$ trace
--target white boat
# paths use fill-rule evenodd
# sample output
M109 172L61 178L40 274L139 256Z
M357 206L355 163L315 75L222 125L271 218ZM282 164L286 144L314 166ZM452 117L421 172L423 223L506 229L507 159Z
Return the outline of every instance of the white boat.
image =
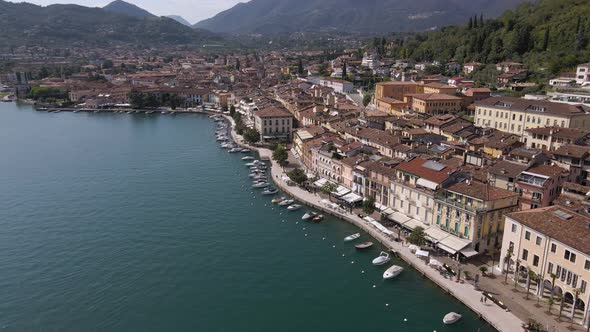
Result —
M344 238L344 241L347 242L353 241L357 239L361 236L360 233L355 233L357 234L353 234Z
M241 150L241 148L233 148L228 151L230 153L239 153Z
M312 212L311 211L307 212L303 215L301 219L304 220L309 220L313 218L318 215L316 212Z
M463 316L459 314L454 312L451 312L446 315L445 315L443 319L443 323L449 325L449 324L453 324L460 320L462 317Z
M242 150L241 148L241 153L249 153L252 151L250 149L244 148Z
M253 188L259 188L257 189L265 188L269 186L269 183L265 182L257 182L252 185Z
M280 198L275 198L270 201L274 204L277 204L287 199L286 197L278 197Z
M288 206L294 203L294 200L290 199L285 199L278 203L279 206Z
M373 242L366 242L359 244L355 245L355 248L359 250L364 250L372 247L373 246Z
M302 206L297 204L293 204L289 206L288 205L287 210L291 211L295 211L300 209L301 207L302 209Z
M379 256L375 258L372 262L373 265L383 265L389 262L390 261L390 257L388 253L384 252L381 252Z
M244 165L247 167L250 167L251 168L256 166L256 164L252 163L248 163Z
M278 190L275 188L266 188L268 189L264 190L262 194L265 195L274 195L278 193Z
M403 270L403 268L399 266L395 265L393 265L385 271L383 275L383 279L390 279L394 278L400 274Z
M247 156L242 158L243 161L247 161L254 160L254 157L250 156Z

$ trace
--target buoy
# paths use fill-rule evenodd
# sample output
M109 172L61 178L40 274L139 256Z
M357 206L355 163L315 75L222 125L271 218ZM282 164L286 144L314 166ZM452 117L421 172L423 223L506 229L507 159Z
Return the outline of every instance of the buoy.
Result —
M376 288L376 285L373 285L373 288Z
M322 240L325 240L327 238L323 237Z
M363 270L360 272L363 274L366 272Z
M351 260L351 264L354 264L356 262L352 261Z
M345 254L342 254L342 257L345 257Z
M309 234L305 234L306 238L308 235Z
M404 318L404 322L407 322L407 318Z
M384 305L387 307L390 305L387 303Z
M331 247L335 248L337 246L334 245Z

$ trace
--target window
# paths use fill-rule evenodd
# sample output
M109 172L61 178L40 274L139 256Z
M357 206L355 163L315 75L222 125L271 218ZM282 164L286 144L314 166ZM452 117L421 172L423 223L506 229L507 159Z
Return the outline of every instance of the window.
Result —
M552 253L556 253L556 244L552 243L551 246L551 251Z
M584 266L585 270L590 270L590 260L585 260L585 264Z
M560 267L562 266L557 265L555 274L557 278L559 278L561 273L562 268Z
M565 250L564 255L564 259L568 260L573 263L575 263L576 259L576 254L572 252L568 251L570 250Z
M560 280L563 282L565 282L567 276L568 270L564 268L562 268L561 271L561 275Z
M576 288L578 280L578 275L574 274L573 273L572 286L574 288Z
M416 207L416 216L419 216L420 212L420 209L417 205Z
M511 229L512 232L515 233L516 233L517 229L517 225L516 224L512 224Z
M583 280L582 279L580 289L582 293L585 293L586 292L587 282Z
M572 280L572 273L573 272L569 271L567 273L566 281L568 285L570 285Z
M536 245L539 245L540 246L542 242L542 238L539 236L537 236L536 239Z
M535 255L533 257L533 266L537 267L539 263L539 256Z
M525 260L525 262L528 258L528 250L524 249L523 248L522 256L522 260Z
M530 235L532 234L528 231L525 231L525 238L526 240L530 240Z
M547 273L550 274L553 272L553 265L552 263L548 263L548 266Z

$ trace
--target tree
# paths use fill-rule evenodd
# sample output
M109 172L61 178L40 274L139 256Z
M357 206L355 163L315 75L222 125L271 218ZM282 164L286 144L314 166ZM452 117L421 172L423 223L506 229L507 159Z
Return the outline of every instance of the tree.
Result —
M273 152L273 160L277 161L279 165L283 166L287 163L288 157L288 153L284 145L279 144Z
M543 42L542 47L542 51L546 51L548 50L550 34L550 27L546 27L548 28L545 30Z
M375 210L375 205L376 201L374 196L372 194L363 201L363 212L367 214L368 215L372 214Z
M238 59L236 59L236 70L240 70L241 66L240 64L240 60Z
M415 228L414 229L408 238L408 241L412 244L419 246L426 244L426 236L424 232L424 228L423 228L419 226Z
M471 17L469 19L468 28L470 31L473 27L473 18Z
M245 130L243 136L246 141L250 144L252 144L256 143L260 141L260 134L257 130L252 128L249 128Z
M488 270L487 266L481 266L479 269L482 274L482 276L485 276L488 271Z
M515 272L514 275L515 279L514 286L514 290L517 290L517 287L520 275L519 270L521 262L519 259L517 259L516 264Z
M537 276L536 273L529 268L527 270L527 291L526 298L528 301L531 285L531 281L535 281L537 280ZM537 287L539 287L538 284L537 282Z
M347 79L347 63L345 62L343 62L342 73L342 79L345 80Z
M550 276L552 280L552 285L550 297L549 302L548 300L549 306L549 313L551 310L551 308L554 303L554 297L555 281L558 275L551 273Z
M330 182L326 182L321 188L321 191L329 196L330 200L332 196L332 194L335 190L336 191L338 186L334 183Z
M575 289L573 290L574 296L572 308L571 317L570 327L572 327L575 316L576 305L580 294L581 293L581 289Z
M370 94L364 94L363 97L363 104L366 108L369 105L372 99L372 95Z
M230 108L229 113L230 117L232 117L233 118L236 112L235 106L233 105L231 105Z
M513 255L513 248L511 247L510 246L507 250L507 254L505 258L504 257L505 271L505 279L504 283L507 284L508 275L510 266L510 262L511 258Z
M297 168L287 173L287 176L294 182L299 185L301 185L305 183L308 179L308 178L305 172L301 169Z
M304 74L304 70L303 63L301 58L299 58L298 65L298 74L301 76L305 75Z

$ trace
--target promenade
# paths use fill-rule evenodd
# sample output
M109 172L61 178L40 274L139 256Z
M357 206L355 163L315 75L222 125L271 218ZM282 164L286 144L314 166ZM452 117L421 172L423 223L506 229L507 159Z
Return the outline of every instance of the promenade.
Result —
M273 181L280 189L300 202L304 204L347 221L357 226L388 248L398 253L399 257L448 293L458 299L496 329L501 332L512 332L523 331L521 320L510 312L506 311L490 301L486 303L481 302L482 293L476 290L473 285L466 283L458 283L454 279L447 279L436 270L432 268L410 251L409 247L404 246L402 242L396 242L364 220L356 215L342 210L334 210L323 204L321 197L295 186L289 186L283 178L285 174L283 168L272 160L272 151L264 148L258 148L245 144L242 138L232 130L232 135L236 143L242 146L257 150L262 160L271 161L271 173ZM234 122L228 117L228 121Z

